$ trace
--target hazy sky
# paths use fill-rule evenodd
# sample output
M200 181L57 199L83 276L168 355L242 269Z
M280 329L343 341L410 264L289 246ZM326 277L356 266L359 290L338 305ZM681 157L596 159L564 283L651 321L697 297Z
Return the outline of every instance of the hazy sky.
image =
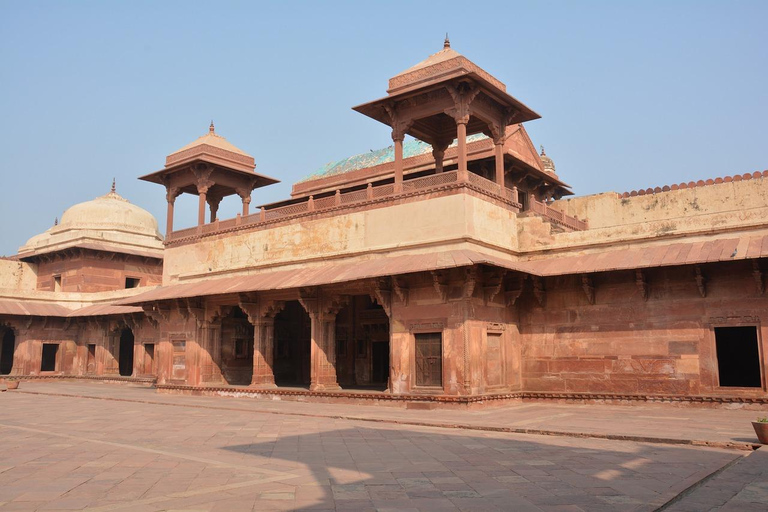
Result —
M0 254L11 255L30 237L49 228L68 206L105 194L116 176L119 194L153 213L165 227L165 190L135 179L163 167L165 156L205 133L212 118L219 134L255 157L258 172L278 178L283 183L255 191L252 206L288 197L292 183L330 161L392 144L388 128L351 110L352 106L386 95L387 79L441 49L445 32L449 31L452 47L506 83L508 91L543 116L525 125L537 146L544 144L560 175L578 195L629 190L768 169L768 5L767 1L453 2L310 2L142 1L58 2L0 0L0 169L3 193L0 202ZM195 224L196 197L182 196L177 203L176 227ZM239 208L238 199L224 200L219 218L233 217Z

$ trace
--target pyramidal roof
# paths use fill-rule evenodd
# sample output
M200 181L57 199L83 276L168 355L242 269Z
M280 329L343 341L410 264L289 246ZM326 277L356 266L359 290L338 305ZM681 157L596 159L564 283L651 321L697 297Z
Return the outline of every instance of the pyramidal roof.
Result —
M443 62L458 57L463 57L460 53L454 50L449 46L444 46L444 48L438 52L429 56L429 57L413 66L395 75L396 77Z
M255 165L255 161L253 157L232 144L225 138L215 133L215 128L213 122L211 122L208 133L199 137L194 141L177 150L166 157L166 167L168 167L202 154L211 154L239 164L249 166L251 171Z
M411 90L415 88L470 74L475 75L500 91L506 92L506 86L500 81L459 53L451 48L449 39L446 34L443 49L431 55L426 59L390 78L388 92L390 96Z
M225 138L215 133L215 128L213 122L211 122L208 133L199 137L194 141L188 144L171 154L173 155L205 144L242 155L251 156L246 153L232 144Z

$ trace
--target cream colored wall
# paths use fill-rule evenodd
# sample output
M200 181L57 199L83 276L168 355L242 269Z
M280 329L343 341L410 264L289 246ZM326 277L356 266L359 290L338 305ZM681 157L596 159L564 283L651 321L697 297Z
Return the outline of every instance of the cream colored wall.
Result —
M324 262L330 259L365 257L373 253L384 252L389 256L409 251L447 249L468 241L507 250L516 245L515 213L468 194L455 194L381 208L355 212L311 220L299 221L271 228L204 239L194 244L166 248L164 262L164 285L179 280L267 268L271 270L300 263Z
M19 261L0 259L0 289L18 291L35 290L37 283L37 265Z
M718 184L621 199L615 192L555 201L553 207L576 217L589 219L589 229L581 232L559 233L549 238L531 237L524 240L520 247L520 251L534 251L538 249L570 248L578 251L585 246L624 243L684 236L690 242L697 236L711 235L720 232L764 230L768 224L768 181L765 177L737 182Z

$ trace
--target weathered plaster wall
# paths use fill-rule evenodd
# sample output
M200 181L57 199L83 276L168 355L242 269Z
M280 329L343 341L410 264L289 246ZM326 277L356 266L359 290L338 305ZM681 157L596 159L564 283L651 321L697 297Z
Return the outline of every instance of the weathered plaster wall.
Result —
M251 232L235 233L212 239L204 239L194 244L166 248L163 284L170 284L181 277L204 276L214 273L226 273L326 261L330 258L353 257L381 251L393 256L400 250L416 247L426 247L437 251L440 244L446 245L469 239L494 246L508 249L516 244L515 214L482 199L466 194L455 194L416 202L404 203L385 208L365 210L288 224Z
M0 289L19 291L28 290L34 290L37 283L37 265L25 262L0 258Z
M750 390L718 387L713 325L760 324L762 368L766 367L766 340L768 336L768 297L759 293L748 262L735 262L724 265L708 265L702 269L707 278L705 298L701 296L691 266L649 270L646 275L649 289L647 302L642 297L633 271L594 275L595 303L590 305L579 278L572 276L546 279L546 296L544 308L538 305L529 290L520 297L520 328L522 333L523 383L525 391L594 393L698 395L713 394L766 395L762 389Z
M697 187L626 198L620 198L614 192L556 201L553 206L567 214L588 219L590 230L558 234L551 239L530 239L520 250L534 250L538 248L567 248L595 244L599 244L677 236L760 228L768 225L768 178L760 178Z

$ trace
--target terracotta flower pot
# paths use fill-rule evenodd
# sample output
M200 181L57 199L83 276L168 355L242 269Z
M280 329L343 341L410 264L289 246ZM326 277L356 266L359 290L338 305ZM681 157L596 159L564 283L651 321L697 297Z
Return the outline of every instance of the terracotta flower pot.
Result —
M768 422L752 422L753 427L755 431L759 441L762 444L768 445Z

